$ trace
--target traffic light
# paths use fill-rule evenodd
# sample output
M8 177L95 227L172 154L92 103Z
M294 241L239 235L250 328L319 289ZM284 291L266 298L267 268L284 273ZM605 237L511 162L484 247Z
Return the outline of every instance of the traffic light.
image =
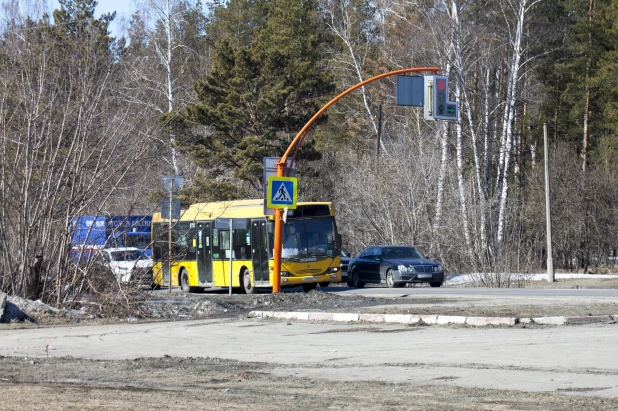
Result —
M448 77L446 76L434 75L436 76L424 76L425 84L424 90L425 92L424 117L428 120L443 120L458 121L459 117L459 108L457 102L448 101Z

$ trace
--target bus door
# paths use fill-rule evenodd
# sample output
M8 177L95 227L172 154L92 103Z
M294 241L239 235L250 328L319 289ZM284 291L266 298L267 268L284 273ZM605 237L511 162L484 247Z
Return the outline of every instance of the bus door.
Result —
M211 250L211 222L199 222L197 225L197 262L199 282L200 284L207 283L211 283L213 280L212 261Z
M153 236L154 240L153 261L160 264L161 270L161 275L162 285L169 285L169 242L168 244L169 226L167 223L156 223L153 228L154 232Z
M251 236L252 258L254 281L255 283L262 282L269 283L269 261L267 235L266 221L262 220L252 221L251 228Z

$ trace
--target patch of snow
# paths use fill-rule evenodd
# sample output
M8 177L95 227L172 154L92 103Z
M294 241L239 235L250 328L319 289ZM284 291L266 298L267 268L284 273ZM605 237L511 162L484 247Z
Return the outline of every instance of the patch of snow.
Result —
M485 273L472 273L468 274L456 274L448 278L444 283L446 285L461 285L474 282L474 279L482 277ZM555 279L575 279L579 278L584 279L601 279L618 278L618 275L600 274L555 274ZM547 281L547 273L530 274L512 273L510 275L512 280L521 279L531 281Z

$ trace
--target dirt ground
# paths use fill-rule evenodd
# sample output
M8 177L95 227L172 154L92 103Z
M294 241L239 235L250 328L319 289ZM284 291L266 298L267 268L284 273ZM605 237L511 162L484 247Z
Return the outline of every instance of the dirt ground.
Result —
M292 410L303 411L326 410L601 410L618 409L618 400L554 393L524 393L517 391L489 390L439 386L414 386L370 381L351 381L338 385L318 379L294 379L278 377L266 372L267 364L241 362L208 358L141 358L125 361L88 361L72 358L34 359L0 357L0 388L2 395L1 410L201 410Z
M126 316L105 315L88 309L57 310L40 303L9 299L34 321L13 322L0 325L0 410L186 410L292 410L305 411L321 409L346 410L597 410L618 409L618 400L587 396L585 392L543 393L437 386L413 386L372 381L369 375L366 381L347 381L336 386L325 380L301 378L283 378L269 373L272 364L243 362L210 358L185 358L181 357L143 358L121 361L94 361L75 358L31 357L2 357L2 331L9 329L140 321L160 321L205 318L244 317L250 310L368 312L460 315L533 316L616 314L618 309L615 303L589 301L579 304L526 303L521 301L505 301L490 306L473 299L463 298L454 300L437 296L417 296L413 299L348 296L318 291L308 293L294 292L276 294L240 295L229 296L224 293L186 295L181 293L168 294L160 292L148 295ZM561 280L557 283L533 282L529 287L560 288L617 288L618 280L576 280Z

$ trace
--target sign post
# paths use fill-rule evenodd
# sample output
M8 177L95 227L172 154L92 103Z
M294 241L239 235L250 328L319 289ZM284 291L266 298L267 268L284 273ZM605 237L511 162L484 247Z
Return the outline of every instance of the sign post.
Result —
M174 202L173 195L179 188L183 181L183 177L175 176L165 176L161 177L164 188L168 191L169 197L169 214L168 247L168 293L171 293L172 285L172 262L172 229L174 213L173 212L173 208ZM180 218L179 214L177 218Z
M274 266L273 293L280 293L281 275L281 242L282 222L285 217L283 214L285 209L296 209L297 197L297 177L283 177L285 164L278 165L277 176L272 176L268 178L267 196L267 206L275 210L274 256Z

